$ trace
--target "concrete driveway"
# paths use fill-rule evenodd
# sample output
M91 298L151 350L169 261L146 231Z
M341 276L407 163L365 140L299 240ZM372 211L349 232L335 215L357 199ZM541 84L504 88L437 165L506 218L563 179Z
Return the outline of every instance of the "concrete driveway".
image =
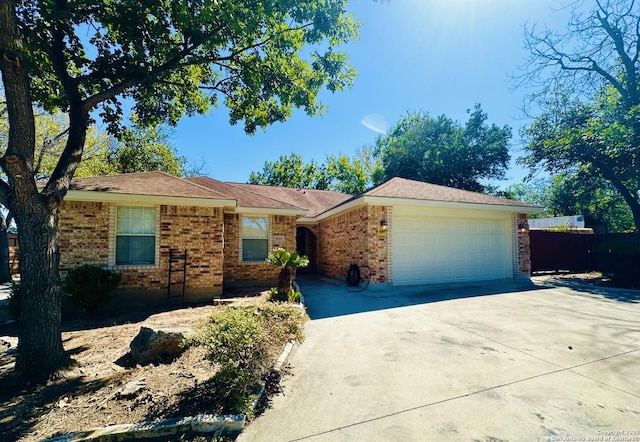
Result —
M640 440L640 292L595 288L541 286L522 281L499 281L479 284L400 288L376 285L360 293L351 293L343 283L327 280L300 281L311 319L306 326L306 341L289 356L293 374L282 382L282 393L273 398L272 407L247 427L238 441L481 441Z

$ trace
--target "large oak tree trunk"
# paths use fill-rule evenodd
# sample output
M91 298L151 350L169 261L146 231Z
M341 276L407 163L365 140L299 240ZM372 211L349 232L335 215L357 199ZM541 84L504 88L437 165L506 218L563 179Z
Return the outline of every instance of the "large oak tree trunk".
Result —
M16 211L16 221L19 232L19 256L21 271L21 291L22 295L18 349L16 364L16 371L33 380L45 379L67 364L69 360L63 348L60 329L62 289L58 268L59 254L57 243L57 224L58 210L45 207L37 199L26 206L28 207Z
M14 214L19 233L19 255L21 271L21 304L20 327L16 371L34 381L44 380L68 363L68 358L63 348L60 329L61 309L61 287L58 269L58 251L56 243L58 209L62 199L64 187L52 189L48 197L38 192L34 176L35 122L29 87L29 78L26 71L21 38L15 18L15 2L0 0L0 68L5 91L9 131L7 148L0 161L8 182L0 181L0 195L3 203ZM83 142L81 129L78 133L78 143Z

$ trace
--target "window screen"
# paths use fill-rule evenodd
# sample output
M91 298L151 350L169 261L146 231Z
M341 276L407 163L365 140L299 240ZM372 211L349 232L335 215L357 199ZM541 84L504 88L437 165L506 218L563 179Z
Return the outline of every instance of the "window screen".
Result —
M242 261L264 261L268 253L268 217L242 217Z
M153 265L155 262L155 243L156 223L155 208L151 207L128 207L122 206L117 208L116 233L116 265Z

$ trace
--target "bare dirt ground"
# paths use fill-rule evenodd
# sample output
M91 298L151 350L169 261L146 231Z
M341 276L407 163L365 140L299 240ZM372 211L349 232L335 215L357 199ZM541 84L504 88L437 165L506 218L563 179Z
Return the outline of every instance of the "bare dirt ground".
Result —
M69 351L75 363L59 379L46 385L17 389L11 377L15 356L3 340L14 340L18 330L16 324L0 326L0 441L37 441L57 435L115 424L133 423L163 418L224 413L226 404L219 399L224 395L215 384L207 381L215 374L215 368L205 358L205 349L196 347L189 348L177 359L164 364L132 367L128 357L129 345L142 325L183 326L195 327L211 315L214 305L160 311L149 311L126 315L96 317L62 324L64 348ZM547 274L534 277L561 283L598 285L611 283L599 273L580 274ZM122 397L120 393L126 384L137 379L144 387L138 394L131 397ZM265 302L268 292L264 291L242 298L234 298L235 302ZM3 318L0 310L0 324Z
M552 272L539 272L533 275L533 279L541 281L547 281L556 283L577 284L581 284L599 286L604 286L615 287L616 284L600 272L572 273L564 272L566 273Z
M205 414L220 414L225 412L225 404L219 400L222 395L209 380L215 372L215 367L205 359L205 349L198 347L190 347L177 359L160 365L132 366L128 356L130 343L143 325L182 326L196 328L198 324L207 320L215 306L197 307L116 316L110 315L108 319L86 319L62 324L64 348L70 353L74 363L60 378L45 385L17 389L11 377L16 355L12 350L6 351L8 338L0 339L0 440L37 441L57 435L115 424L133 423L157 419ZM140 393L125 398L120 394L127 383L137 380L143 387ZM15 325L0 326L0 336L16 336L17 329ZM246 298L238 302L264 302L268 292L263 292L258 296Z

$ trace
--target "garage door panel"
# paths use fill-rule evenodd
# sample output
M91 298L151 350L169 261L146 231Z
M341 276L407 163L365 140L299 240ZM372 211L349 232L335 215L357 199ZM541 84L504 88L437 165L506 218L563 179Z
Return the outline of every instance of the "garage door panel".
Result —
M473 217L437 216L433 214L434 209L415 209L409 213L394 213L392 227L392 280L395 285L498 279L510 277L510 221L505 214L502 218L492 215L485 218L481 216Z

